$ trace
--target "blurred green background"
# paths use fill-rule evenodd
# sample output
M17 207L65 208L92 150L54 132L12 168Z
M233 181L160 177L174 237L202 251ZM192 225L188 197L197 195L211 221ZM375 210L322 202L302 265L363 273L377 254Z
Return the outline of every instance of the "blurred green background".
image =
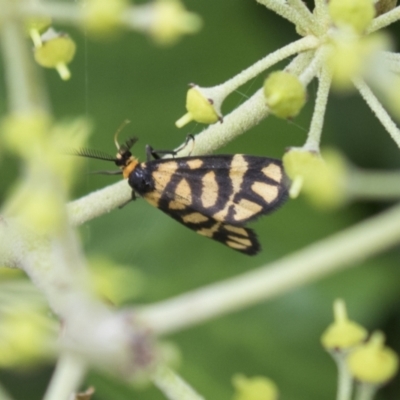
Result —
M71 66L73 76L69 82L62 82L53 70L44 70L55 117L62 119L85 115L93 121L95 127L89 146L114 154L113 134L124 119L133 121L122 134L140 137L133 153L144 160L144 145L150 144L157 149L172 149L184 141L186 135L200 132L204 126L193 123L178 131L173 122L183 114L187 84L193 82L205 87L221 83L272 51L298 38L293 26L252 0L186 0L185 5L204 19L204 27L199 34L183 38L175 47L159 48L146 37L135 33L124 33L115 41L97 42L69 26L57 26L70 33L78 45L77 55ZM400 352L400 267L400 247L320 281L251 308L169 336L181 350L182 362L178 372L207 399L229 400L232 396L231 376L239 372L248 376L267 375L277 383L284 400L334 399L337 378L335 364L320 346L320 335L331 321L333 300L339 297L345 299L351 317L371 330L384 329L390 346ZM247 257L189 231L141 199L89 223L79 230L88 255L101 255L139 269L145 275L146 281L138 303L151 303L257 268L351 225L383 209L388 204L358 203L330 213L323 213L312 208L303 200L290 201L278 212L253 224L264 250L255 257ZM339 148L353 163L366 168L400 168L399 151L358 95L330 96L322 144ZM309 124L317 87L315 80L309 85L307 106L293 122L271 117L218 152L223 153L243 153L281 158L286 147L303 145ZM0 379L17 399L41 400L51 373L51 366L27 371L0 371ZM134 389L115 379L92 371L85 384L97 387L94 399L128 399L157 400L165 397L154 388ZM116 181L115 177L87 174L80 180L71 198L77 198ZM16 161L4 155L2 162L0 195L3 200L20 170ZM246 100L263 82L264 74L230 96L222 109L225 114ZM398 377L379 394L381 399L400 399L400 386ZM85 161L86 172L109 167L99 161Z

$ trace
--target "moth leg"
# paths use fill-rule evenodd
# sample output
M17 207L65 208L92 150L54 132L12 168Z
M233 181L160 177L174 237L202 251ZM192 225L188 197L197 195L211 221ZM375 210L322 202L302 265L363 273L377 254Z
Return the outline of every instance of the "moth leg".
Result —
M193 143L192 148L189 154L190 155L193 150L194 146L194 136L190 134L186 137L185 143L184 143L179 147L175 150L154 150L151 146L147 145L146 146L146 153L147 161L149 161L153 159L160 159L162 154L163 155L170 155L174 158L177 154L179 152L187 146L191 139Z
M176 152L178 152L185 148L189 143L190 139L192 142L192 147L189 153L189 157L190 156L194 149L195 141L194 135L190 134L188 135L187 136L185 142L181 147L176 150Z
M136 199L136 195L133 189L131 193L131 198L127 201L119 206L117 207L120 209L121 209L131 202L131 201L135 201Z
M174 151L175 155L189 145L189 141L192 141L192 148L189 153L189 157L192 152L194 148L194 146L195 140L193 135L192 134L188 134L186 138L184 143L179 147L175 150Z
M160 159L159 152L154 151L154 150L150 145L146 145L145 150L146 148L146 161L151 161L153 159Z

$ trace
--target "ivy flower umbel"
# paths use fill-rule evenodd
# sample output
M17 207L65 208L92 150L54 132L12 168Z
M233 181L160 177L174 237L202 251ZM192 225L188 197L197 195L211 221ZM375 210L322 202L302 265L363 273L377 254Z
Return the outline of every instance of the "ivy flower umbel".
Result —
M332 88L349 91L354 89L358 91L399 148L400 146L400 131L371 88L382 94L387 105L394 114L400 117L400 54L391 51L391 39L383 33L378 31L400 19L400 7L392 1L355 0L350 2L346 0L315 0L314 8L310 11L302 0L256 0L261 4L293 23L301 38L269 54L225 82L212 87L193 86L188 92L186 106L188 112L175 123L179 128L192 121L209 124L224 122L222 107L225 98L244 84L277 63L291 56L291 62L281 71L276 71L268 77L264 85L253 97L265 96L263 110L258 102L251 117L242 117L254 119L246 125L255 125L263 118L271 114L281 118L291 118L299 113L306 99L306 88L315 77L318 81L318 87L313 114L305 143L297 150L310 153L310 157L319 165L320 144L329 93ZM344 171L343 163L337 157L333 165L339 175L329 167L323 170L335 179L335 186L340 185L340 190L335 192L331 203L325 198L328 208L340 204L348 195L340 173ZM302 161L296 166L296 156L291 161L291 170L303 170ZM301 181L297 178L293 192L299 192L302 187ZM236 136L244 131L239 127L245 122L241 121L233 129L237 130ZM293 99L293 86L296 81L297 98ZM279 84L274 87L273 83L279 76ZM235 135L229 133L230 139Z

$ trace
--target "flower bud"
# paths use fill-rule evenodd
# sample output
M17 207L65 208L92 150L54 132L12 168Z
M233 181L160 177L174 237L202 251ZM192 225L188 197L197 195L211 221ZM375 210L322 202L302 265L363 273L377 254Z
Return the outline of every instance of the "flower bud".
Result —
M361 33L368 27L375 15L374 0L330 0L328 6L330 15L333 21L338 27L345 26L351 26L356 32Z
M348 366L350 371L357 380L366 383L378 385L382 385L394 377L398 370L398 357L396 353L389 348L384 346L384 335L380 332L375 332L367 343L354 350L348 357Z
M323 158L317 153L312 152L301 149L291 148L283 157L283 161L286 173L291 178L294 183L289 192L291 198L296 197L301 189L311 202L317 207L323 209L331 209L342 205L346 198L345 188L346 170L346 164L340 154L332 150L326 150L323 154Z
M334 321L324 332L321 338L322 345L328 350L346 350L359 344L364 341L367 336L367 330L360 325L348 319L345 304L343 300L337 299L334 304Z
M232 400L276 400L278 397L278 391L277 387L273 381L267 378L262 376L258 376L250 378L245 377L244 375L238 374L233 377L233 385L235 388L235 394Z
M201 29L202 21L200 17L194 13L186 11L181 2L176 0L157 0L153 5L154 18L150 30L151 37L159 44L164 45L174 44L182 35L196 33Z
M270 74L264 82L264 93L268 107L273 114L281 118L288 118L295 117L300 112L306 101L306 91L304 86L296 76L290 73L283 71L277 71Z
M127 0L85 0L84 17L84 24L89 34L91 34L99 38L108 37L116 31L121 24L121 16L128 6Z
M38 64L46 68L56 68L63 80L68 80L70 77L70 71L66 65L70 63L75 55L76 47L75 43L68 35L57 33L51 29L51 32L46 32L46 36L42 36L43 43L41 47L36 47L34 51L34 56Z
M178 128L182 127L191 121L194 120L201 123L207 124L211 124L216 122L222 119L218 112L213 105L213 101L205 97L204 96L201 90L198 86L194 86L189 89L187 93L186 104L187 114L186 114L178 120L176 121L176 125Z

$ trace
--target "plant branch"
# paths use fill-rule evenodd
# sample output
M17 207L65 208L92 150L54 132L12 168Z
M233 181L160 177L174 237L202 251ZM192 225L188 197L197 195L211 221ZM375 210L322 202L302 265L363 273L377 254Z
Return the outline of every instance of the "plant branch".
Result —
M366 30L367 35L383 28L387 26L400 19L400 6L397 6L397 7L381 15L374 19L370 25Z
M29 113L38 111L47 112L49 107L42 83L39 79L38 72L34 65L21 25L18 19L10 17L1 21L1 40L3 56L3 60L5 68L5 79L7 90L9 110L13 113ZM2 8L11 9L15 9L15 2L3 0L0 4Z
M378 386L373 384L362 382L357 385L355 400L373 400L376 393L378 389Z
M155 353L150 332L143 330L134 317L128 316L123 312L115 312L94 296L87 270L80 252L80 248L72 231L62 233L58 236L48 238L31 231L17 220L3 217L0 221L0 265L23 269L30 278L43 293L52 309L64 323L60 345L62 349L81 355L88 364L100 365L131 379L135 372L144 372L155 359ZM146 360L136 356L137 352L146 353Z
M327 68L323 68L319 76L319 84L315 104L314 110L308 135L306 142L303 147L309 151L319 152L320 139L321 137L324 120L329 93L331 86L331 74Z
M346 193L350 199L386 200L387 201L400 199L400 171L374 171L358 169L353 166L349 171L349 175L346 187Z
M291 22L296 26L300 28L302 31L307 32L309 27L306 22L302 18L302 17L297 11L297 10L292 7L288 6L285 2L273 0L257 0L257 2L265 6L269 9L273 11L277 14Z
M304 24L306 24L308 28L308 30L312 29L316 26L317 22L314 16L310 11L302 0L287 0L287 4L291 7L297 11Z
M342 353L338 354L332 354L332 355L337 365L338 369L338 380L337 395L336 400L350 400L352 395L353 387L353 380L347 366L346 356Z
M6 391L3 387L4 386L0 385L0 399L3 400L13 400L12 398Z
M86 372L86 364L82 358L69 353L62 353L59 358L49 386L43 399L44 400L66 400L70 399L72 394L78 390L80 384L83 379Z
M197 393L178 375L172 370L166 366L162 364L156 367L156 371L153 377L153 382L166 397L171 400L204 400L204 398Z
M400 74L400 53L396 53L388 51L382 51L381 54L384 58L388 64L389 69L394 73L399 74Z
M319 40L315 37L310 35L289 44L269 54L265 57L225 82L210 89L217 90L220 86L226 97L227 94L232 92L245 83L258 75L273 65L295 54L316 48L319 44Z
M379 120L395 142L400 148L400 131L387 112L383 107L372 91L369 87L363 80L359 78L354 78L353 82L355 86L359 91L361 95L364 99L375 115Z
M389 248L400 242L400 203L392 208L380 214L296 252L284 258L256 270L219 283L212 284L197 290L157 303L147 306L143 306L139 312L139 317L151 330L158 334L171 333L244 308L282 294L345 268L355 267L358 262Z

